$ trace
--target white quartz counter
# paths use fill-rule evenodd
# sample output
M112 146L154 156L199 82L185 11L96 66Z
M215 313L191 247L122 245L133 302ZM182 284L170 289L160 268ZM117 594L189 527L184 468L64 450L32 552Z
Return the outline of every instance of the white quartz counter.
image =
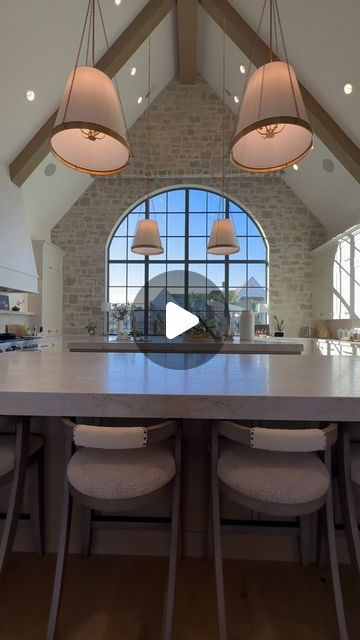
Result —
M165 366L170 363L186 364L189 354L162 354L164 367L154 363L142 353L117 354L113 353L1 353L0 364L0 414L10 415L142 417L172 417L202 419L226 418L360 421L360 358L321 357L264 355L216 355L207 363L192 369L172 369Z

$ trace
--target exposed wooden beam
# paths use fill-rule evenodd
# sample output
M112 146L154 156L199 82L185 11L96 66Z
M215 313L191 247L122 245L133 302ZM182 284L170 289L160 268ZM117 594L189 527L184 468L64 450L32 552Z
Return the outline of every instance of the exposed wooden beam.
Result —
M360 183L360 149L348 136L307 89L300 84L301 91L311 124L315 133L353 177ZM254 53L254 45L256 34L231 5L227 0L199 0L201 5L221 28L225 28L226 34L251 61L257 68L269 60L269 46L259 38Z
M195 84L197 73L197 28L198 0L177 0L178 34L179 66L179 80L180 84L191 85Z
M163 19L176 4L176 0L150 0L147 4L98 62L96 67L108 74L111 78L115 76ZM12 181L20 187L46 156L50 149L50 138L57 112L55 112L40 129L10 165L10 174Z

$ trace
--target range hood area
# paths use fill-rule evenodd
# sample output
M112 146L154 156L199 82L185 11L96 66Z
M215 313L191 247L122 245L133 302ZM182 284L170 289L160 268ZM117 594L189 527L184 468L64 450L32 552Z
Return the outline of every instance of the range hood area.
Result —
M11 182L8 171L4 165L0 165L0 291L12 292L10 291L38 293L38 277L31 240L30 232L21 190Z

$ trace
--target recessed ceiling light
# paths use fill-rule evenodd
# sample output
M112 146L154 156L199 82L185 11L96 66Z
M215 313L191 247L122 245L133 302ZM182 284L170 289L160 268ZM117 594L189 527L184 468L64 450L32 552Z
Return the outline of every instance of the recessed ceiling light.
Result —
M130 71L132 77L133 76L136 74L136 67L132 67Z
M234 99L233 97L235 103L238 104L239 102L239 97L236 95L234 95Z
M297 171L299 170L299 166L296 164L294 164L293 167L294 170Z
M32 90L27 90L25 94L27 100L31 102L34 101L35 97L35 92Z
M119 6L121 4L121 0L114 0L115 4L115 5Z
M322 162L322 165L325 171L329 173L330 173L334 172L335 168L335 165L333 161L329 158L325 158Z
M353 87L351 83L346 83L344 86L344 92L346 95L350 95L352 93L353 89Z
M50 177L54 175L56 171L56 166L54 163L51 163L47 164L44 170L44 174L48 177Z
M143 99L141 95L139 98L138 96L137 103L140 104L141 104Z
M245 74L246 70L245 66L242 63L239 68L240 69L240 73L243 74Z

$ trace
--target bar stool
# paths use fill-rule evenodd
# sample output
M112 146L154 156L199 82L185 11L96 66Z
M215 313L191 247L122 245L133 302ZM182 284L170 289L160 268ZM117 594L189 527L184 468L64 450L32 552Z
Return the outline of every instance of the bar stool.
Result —
M180 520L180 484L181 444L180 431L176 421L170 420L148 427L113 427L78 425L65 418L64 423L67 427L66 450L66 467L62 516L56 570L47 633L47 640L51 640L55 637L61 597L65 558L68 548L73 500L78 501L85 510L90 510L120 513L140 509L145 505L170 491L172 495L171 536L168 578L163 617L162 640L170 640L172 636L172 628L175 593L175 586Z
M256 427L251 428L228 421L219 421L213 426L211 454L211 481L214 551L220 640L227 640L221 545L221 527L219 493L223 494L242 506L261 513L279 516L291 516L302 517L323 510L326 527L331 573L340 639L348 640L338 566L333 515L333 504L331 482L331 448L337 438L337 425L332 424L323 429L277 429Z
M5 416L0 418L0 429L7 429L15 426L15 434L5 433L0 433L0 487L11 483L10 497L0 546L0 575L5 565L12 549L17 527L21 504L23 498L26 475L28 473L30 508L30 521L34 551L41 555L44 549L44 441L40 435L30 435L30 417L15 417Z
M342 512L345 531L351 560L353 566L360 575L360 547L359 532L356 514L355 501L355 496L360 497L360 423L343 423L339 429L339 436L337 448L338 474L338 478Z

